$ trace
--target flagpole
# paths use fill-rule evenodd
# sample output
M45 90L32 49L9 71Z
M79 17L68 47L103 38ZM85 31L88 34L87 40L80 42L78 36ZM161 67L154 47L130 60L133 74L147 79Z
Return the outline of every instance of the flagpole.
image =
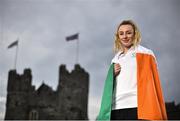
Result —
M14 68L16 70L17 63L18 53L18 44L17 44L15 57Z
M77 42L76 55L76 63L78 64L79 52L79 39L78 37Z
M69 41L77 39L77 42L76 45L77 43L76 48L75 52L76 50L75 57L75 64L78 64L79 60L79 33L76 33L76 34L69 36L66 37L66 41Z

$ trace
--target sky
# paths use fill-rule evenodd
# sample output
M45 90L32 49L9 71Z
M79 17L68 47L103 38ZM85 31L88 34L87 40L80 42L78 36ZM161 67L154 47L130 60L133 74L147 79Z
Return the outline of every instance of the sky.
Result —
M89 119L95 119L98 114L100 106L104 83L109 66L114 55L113 49L114 39L114 35L118 25L122 20L131 19L137 24L141 32L142 38L141 45L151 49L155 54L157 59L159 72L164 96L166 102L170 102L175 101L176 104L180 103L180 81L180 66L179 62L180 54L179 55L180 47L180 26L179 22L180 18L180 0L153 0L149 1L145 0L0 0L0 119L3 119L5 114L5 110L7 79L9 70L14 68L14 64L16 48L7 49L8 45L19 38L19 44L17 65L16 69L18 73L22 74L25 68L31 68L33 77L33 83L36 87L36 89L44 82L56 90L58 83L58 69L61 64L66 64L67 69L71 72L73 70L76 63L76 52L77 40L66 42L65 37L79 32L79 63L90 75L89 96L88 113Z

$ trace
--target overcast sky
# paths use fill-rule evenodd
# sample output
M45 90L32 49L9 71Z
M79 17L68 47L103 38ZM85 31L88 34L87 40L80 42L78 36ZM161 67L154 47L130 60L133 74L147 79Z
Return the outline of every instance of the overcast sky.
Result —
M114 35L118 25L123 19L132 19L137 23L142 35L142 45L153 50L157 58L161 82L166 102L175 101L176 104L180 102L180 73L179 55L180 47L180 26L179 22L180 18L180 0L106 0L0 0L0 119L3 119L5 112L6 91L7 83L8 71L13 68L16 48L7 49L7 46L12 42L19 38L19 49L17 67L17 72L21 74L25 68L32 68L33 84L37 88L41 85L43 81L55 90L57 88L58 80L58 69L60 64L66 64L68 70L70 71L74 68L76 51L76 41L66 42L65 37L79 32L80 51L79 56L79 63L90 75L89 105L88 114L90 119L95 119L99 111L104 82L111 60L114 55L113 51Z

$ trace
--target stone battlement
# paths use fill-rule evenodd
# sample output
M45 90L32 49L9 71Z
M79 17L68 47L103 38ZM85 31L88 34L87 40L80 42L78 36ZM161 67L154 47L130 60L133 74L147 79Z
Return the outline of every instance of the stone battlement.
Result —
M35 86L32 85L32 78L31 69L25 69L23 74L18 74L15 70L11 70L9 71L8 80L7 94L6 111L5 119L28 120L28 119L51 120L60 120L60 119L64 120L69 119L74 120L78 119L79 120L84 120L88 119L87 111L88 103L89 81L89 75L81 66L77 64L72 71L73 72L69 72L66 68L66 65L60 65L59 70L59 82L57 86L57 90L54 91L54 90L43 82L41 86L36 90L35 91Z

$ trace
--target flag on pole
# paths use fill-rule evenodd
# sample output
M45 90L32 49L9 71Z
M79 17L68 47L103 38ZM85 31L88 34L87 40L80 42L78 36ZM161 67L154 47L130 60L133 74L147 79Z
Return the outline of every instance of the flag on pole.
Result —
M76 63L78 63L79 53L79 33L77 33L66 37L66 41L69 41L77 39L77 41L75 42L77 42L76 55Z
M66 37L66 41L69 41L74 40L79 38L79 33L75 33L77 34L71 35Z
M17 40L12 43L7 47L8 49L18 45L18 40Z
M14 69L16 69L17 62L18 52L18 43L19 39L17 39L17 40L13 42L7 47L8 49L13 47L16 46L17 46L16 49L15 59L14 64Z

